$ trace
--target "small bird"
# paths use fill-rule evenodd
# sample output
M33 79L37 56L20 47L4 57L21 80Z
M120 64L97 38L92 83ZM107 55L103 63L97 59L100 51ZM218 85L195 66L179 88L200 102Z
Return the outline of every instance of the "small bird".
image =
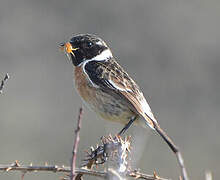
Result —
M117 135L122 135L133 123L145 127L149 126L151 129L156 130L159 134L166 142L174 153L178 152L178 148L160 127L149 106L142 92L137 84L117 62L107 44L100 38L95 35L89 34L80 34L73 37L67 42L60 44L60 48L64 51L75 67L74 71L75 85L78 92L86 104L90 106L92 110L99 114L104 119L125 124L124 128Z

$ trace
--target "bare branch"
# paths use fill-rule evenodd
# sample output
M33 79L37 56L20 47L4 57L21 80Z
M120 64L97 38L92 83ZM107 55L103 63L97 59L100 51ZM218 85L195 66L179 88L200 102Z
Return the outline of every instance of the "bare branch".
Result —
M180 151L178 150L176 153L177 160L179 165L181 169L181 172L183 180L189 180L186 169L185 167L183 158Z
M178 163L181 169L181 175L183 180L189 180L186 169L185 167L183 158L179 149L174 143L171 139L163 130L157 123L153 122L154 123L154 127L155 129L168 145L175 154L177 158Z
M135 177L133 178L138 179L153 180L167 180L169 179L159 177L154 171L154 174L153 175L149 175L144 173L140 173L139 171L135 170L131 171L133 170L129 171L127 174L127 177Z
M163 178L162 178L157 175L155 171L153 175L150 175L142 173L141 173L137 170L131 170L128 166L128 159L131 147L130 148L131 141L130 143L131 137L127 137L123 140L119 135L113 138L110 134L108 137L102 137L101 141L102 143L101 145L97 146L97 148L96 149L92 147L91 146L90 152L87 152L87 158L85 161L84 167L87 169L91 169L93 165L97 165L105 163L109 158L113 158L112 159L117 161L116 168L113 169L109 168L107 169L108 171L106 175L109 177L110 175L114 176L118 179L123 179L124 175L127 177L132 177L136 179L157 180L168 180ZM114 170L116 169L117 171Z
M3 92L3 89L7 80L9 79L9 74L7 72L4 78L1 82L0 89L0 94L4 93Z
M7 171L5 172L14 171L19 171L23 173L30 172L37 172L41 171L48 172L55 172L53 173L60 172L64 172L69 173L71 172L71 168L69 167L53 165L37 166L30 165L28 166L24 166L19 164L17 160L16 162L10 165L0 165L0 171ZM155 180L167 180L169 179L162 178L154 174L152 175L145 174L140 172L136 170L131 170L126 173L127 178L128 177L132 177L136 179ZM100 171L92 170L81 168L76 168L75 171L76 174L80 174L93 176L98 177L105 179L107 178L108 174L108 173L104 171Z
M77 129L75 131L75 139L73 144L73 148L71 161L71 165L70 180L74 180L76 176L75 170L76 164L76 157L78 146L80 139L79 134L81 126L82 117L83 111L82 106L79 110L79 112L77 124Z

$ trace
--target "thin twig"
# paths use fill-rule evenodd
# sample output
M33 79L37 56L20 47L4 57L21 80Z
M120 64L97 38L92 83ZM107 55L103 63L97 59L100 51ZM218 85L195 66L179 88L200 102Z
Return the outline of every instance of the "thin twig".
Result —
M186 169L185 167L183 158L179 149L174 143L171 139L163 130L159 125L160 124L158 124L153 121L155 130L159 133L159 134L164 140L175 154L177 158L178 163L181 169L181 175L183 180L189 180Z
M26 172L37 172L41 171L48 172L55 172L53 173L60 172L64 172L69 173L71 172L71 168L69 167L53 165L38 166L28 165L30 166L25 166L21 165L16 161L17 162L10 165L1 165L0 163L0 171L7 171L5 172L14 171L19 171L23 173ZM150 175L142 173L136 170L131 170L126 173L127 178L128 177L132 177L136 179L153 180L167 180L169 179L162 178L154 174L155 175ZM75 173L78 174L88 175L98 177L105 179L107 178L108 174L108 173L104 171L100 171L92 170L81 168L75 168Z
M181 173L183 178L183 180L189 180L186 169L185 167L183 158L180 151L178 150L176 153L177 160L179 165L181 169Z
M138 179L153 180L171 180L169 179L163 178L158 176L154 171L154 174L153 175L149 175L144 173L142 173L136 170L132 170L130 171L125 175L128 177L135 177L133 178Z
M73 145L73 148L71 161L71 165L70 180L74 180L76 176L75 170L76 166L76 157L79 141L80 139L79 134L81 126L82 117L83 111L82 106L79 110L79 112L77 124L77 129L75 131L75 137Z
M0 94L4 93L3 92L3 89L7 80L9 79L9 74L7 72L4 78L1 82L0 89Z

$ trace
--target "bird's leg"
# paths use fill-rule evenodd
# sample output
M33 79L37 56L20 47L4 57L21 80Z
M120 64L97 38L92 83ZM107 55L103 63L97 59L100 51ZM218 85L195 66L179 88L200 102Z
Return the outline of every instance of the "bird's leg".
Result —
M118 136L120 136L125 133L125 132L132 124L137 118L137 116L133 116L135 117L132 117L129 121L124 127L118 134Z

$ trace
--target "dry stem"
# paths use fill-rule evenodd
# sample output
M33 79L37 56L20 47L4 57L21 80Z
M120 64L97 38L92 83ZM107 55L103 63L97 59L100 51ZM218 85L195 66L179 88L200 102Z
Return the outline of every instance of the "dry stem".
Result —
M163 130L158 124L154 122L154 127L155 129L159 134L165 141L171 149L175 154L177 158L178 163L181 170L181 175L183 180L189 180L186 169L184 164L184 160L179 149L174 143L171 139Z
M79 110L78 120L77 125L77 129L75 131L75 139L73 144L73 148L71 161L71 165L70 180L74 180L76 176L75 170L76 166L76 157L79 141L80 139L79 134L81 126L82 116L82 112L83 114L82 106Z

